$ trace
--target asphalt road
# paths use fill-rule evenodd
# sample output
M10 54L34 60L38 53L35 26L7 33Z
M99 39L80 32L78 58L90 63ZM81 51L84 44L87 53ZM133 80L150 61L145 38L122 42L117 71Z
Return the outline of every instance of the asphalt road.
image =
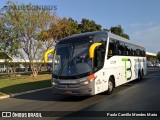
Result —
M54 95L49 89L31 93L26 94L11 98L0 100L0 111L58 111L56 112L52 112L52 114L57 114L57 117L47 118L41 118L44 119L57 119L57 118L62 120L65 119L89 119L89 118L80 117L78 118L73 118L75 117L69 118L70 115L78 114L77 113L76 111L160 111L160 68L149 68L148 73L148 75L141 81L134 81L121 86L114 89L114 93L111 95L107 95L104 93L89 97L74 97L70 96ZM95 117L90 119L110 119L117 120L121 119L124 120L129 118L127 117L123 117L119 118L115 117L110 118L102 117ZM156 119L158 120L158 118L148 118L144 117L143 119L151 120L152 119ZM58 117L58 115L67 116L67 117L62 118ZM134 117L128 119L140 119L142 120L142 117L140 118L132 118ZM69 112L62 112L64 111L71 111ZM90 113L88 114L94 114L94 112ZM3 118L6 119L11 119L9 118ZM16 119L18 118L13 118Z

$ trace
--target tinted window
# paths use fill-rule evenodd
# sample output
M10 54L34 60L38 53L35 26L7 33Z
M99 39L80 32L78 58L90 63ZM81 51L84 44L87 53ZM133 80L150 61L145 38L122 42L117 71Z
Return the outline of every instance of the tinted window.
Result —
M115 44L115 54L118 55L124 55L124 43L119 41L116 41Z
M108 56L109 58L113 56L114 54L115 56L115 40L114 40L110 38L109 43L108 52Z
M141 56L145 57L145 49L142 47L134 45L135 44L128 43L121 41L120 41L110 38L108 52L108 58L109 58L114 55L118 55L131 56Z
M101 42L101 43L105 41L107 41L107 36L96 36L94 42Z
M133 45L129 43L125 43L125 55L130 56L134 56L134 46Z

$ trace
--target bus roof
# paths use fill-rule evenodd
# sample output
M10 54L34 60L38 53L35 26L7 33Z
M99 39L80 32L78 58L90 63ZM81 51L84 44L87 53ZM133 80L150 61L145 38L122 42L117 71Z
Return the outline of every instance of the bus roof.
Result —
M110 32L104 31L96 31L94 32L89 32L78 34L73 35L68 37L66 37L60 40L58 43L62 44L68 42L72 42L74 39L74 41L78 38L85 38L89 37L93 36L91 37L104 35L106 36L110 36L108 37L121 41L132 44L137 46L142 47L142 46L134 44L135 43L131 42L131 40L124 38L120 36L114 34Z
M87 38L92 37L99 35L103 35L107 36L107 32L103 31L97 31L95 32L89 32L78 34L73 35L68 37L66 37L60 40L58 43L62 44L68 42L72 42L74 39L74 41L78 39L76 38L85 38L89 37Z

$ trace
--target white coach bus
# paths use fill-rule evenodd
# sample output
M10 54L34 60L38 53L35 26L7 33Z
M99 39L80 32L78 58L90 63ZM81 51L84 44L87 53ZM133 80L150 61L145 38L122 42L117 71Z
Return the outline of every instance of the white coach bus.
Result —
M52 52L54 53L53 61L52 84L52 88L53 92L57 94L74 95L78 96L89 95L94 95L102 92L106 92L108 94L112 94L114 87L118 86L131 81L137 79L141 80L147 73L147 67L145 51L144 47L136 45L130 42L130 40L121 37L116 35L109 32L103 32L92 32L74 35L69 37L64 38L57 43L54 50L49 50L45 53L44 57L44 61L47 61L47 55Z

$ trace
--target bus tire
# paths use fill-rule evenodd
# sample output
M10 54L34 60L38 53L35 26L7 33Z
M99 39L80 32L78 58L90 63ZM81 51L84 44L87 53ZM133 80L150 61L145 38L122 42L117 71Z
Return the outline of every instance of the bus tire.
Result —
M106 91L107 95L113 94L112 93L114 88L114 84L113 79L114 78L110 77L108 83L108 90Z
M142 80L142 75L139 69L138 76L138 80Z
M142 74L141 75L143 80L144 76L144 72L142 68Z

